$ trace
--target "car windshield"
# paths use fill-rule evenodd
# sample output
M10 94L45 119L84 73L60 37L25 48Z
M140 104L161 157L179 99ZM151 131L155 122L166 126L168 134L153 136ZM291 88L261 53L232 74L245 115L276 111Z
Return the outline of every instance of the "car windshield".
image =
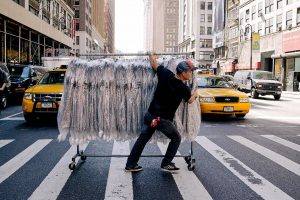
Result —
M275 80L275 79L272 73L270 72L254 72L253 74L253 78L255 79L270 80Z
M12 78L13 77L17 77L28 78L29 76L30 68L28 67L10 67L9 70Z
M56 71L54 72L48 72L43 76L39 82L39 84L64 84L65 71Z
M198 87L201 88L232 88L233 86L233 84L227 81L222 77L208 77L202 76L197 79L198 83Z

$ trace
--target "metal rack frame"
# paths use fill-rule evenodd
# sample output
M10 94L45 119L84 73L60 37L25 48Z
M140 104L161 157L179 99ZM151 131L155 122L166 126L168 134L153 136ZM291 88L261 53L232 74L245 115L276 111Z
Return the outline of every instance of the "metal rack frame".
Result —
M69 165L69 169L71 170L75 170L77 163L75 158L80 157L80 160L84 161L89 157L117 157L121 158L123 157L127 157L130 155L109 155L89 154L85 154L83 150L80 150L80 146L78 144L76 154L72 157L72 161ZM97 54L81 54L80 57L110 57L131 56L148 56L152 53L147 52L145 53L120 53L112 54L114 53L108 54L103 53ZM195 168L195 160L193 148L193 141L191 141L190 146L190 151L188 155L175 155L175 157L183 157L187 165L188 170L193 171ZM159 56L168 55L174 56L179 55L177 56L182 55L191 58L193 58L194 53L190 52L186 52L184 53L153 53L153 55L161 55ZM141 155L141 157L164 157L164 155Z

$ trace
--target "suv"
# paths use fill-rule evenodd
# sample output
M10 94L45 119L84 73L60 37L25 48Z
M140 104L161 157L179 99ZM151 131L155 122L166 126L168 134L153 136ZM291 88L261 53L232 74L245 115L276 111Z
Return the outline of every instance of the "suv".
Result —
M268 71L254 70L240 70L235 73L234 78L234 84L236 84L239 90L247 92L251 92L251 96L254 98L258 98L259 95L273 95L275 99L275 100L279 100L281 96L282 90L282 83L276 80L274 77L273 73Z
M64 81L66 69L54 69L56 70L51 70L45 73L38 83L32 87L26 90L23 99L22 104L22 108L24 116L26 122L34 122L38 118L42 116L50 116L52 115L56 117L58 112L59 105L62 97L64 86Z
M11 85L10 92L13 97L15 97L19 98L23 97L25 90L29 88L31 86L36 84L37 82L47 70L46 68L38 66L28 65L12 65L7 67L9 68L10 74Z

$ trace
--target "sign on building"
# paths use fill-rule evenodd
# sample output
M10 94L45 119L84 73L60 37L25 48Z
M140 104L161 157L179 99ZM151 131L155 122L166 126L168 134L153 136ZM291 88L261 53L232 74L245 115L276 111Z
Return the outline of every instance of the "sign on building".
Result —
M254 33L256 32L252 33L252 49L255 50L260 50L260 34L258 33Z

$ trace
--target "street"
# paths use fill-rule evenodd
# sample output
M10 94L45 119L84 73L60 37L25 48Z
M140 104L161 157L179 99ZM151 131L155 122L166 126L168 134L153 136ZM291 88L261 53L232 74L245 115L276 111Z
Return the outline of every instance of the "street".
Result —
M161 158L141 158L139 163L145 170L132 174L124 171L126 158L100 158L88 157L84 163L80 161L76 169L72 172L68 167L72 157L76 152L76 146L72 146L67 142L57 142L58 130L55 122L42 122L37 125L27 125L24 120L20 104L4 109L0 116L0 195L2 200L31 199L143 199L214 199L218 200L237 199L300 199L300 92L284 92L280 101L274 100L273 96L260 97L259 99L251 99L251 109L244 119L237 119L233 117L212 117L206 118L202 121L201 130L194 144L194 153L196 160L196 167L194 171L189 171L183 158L175 158L174 162L182 169L177 173L171 173L160 171ZM80 147L88 154L128 154L135 141L121 143L117 142L94 141ZM163 154L166 150L166 144L147 144L143 154ZM189 154L190 142L183 142L179 149L179 153L183 155Z

